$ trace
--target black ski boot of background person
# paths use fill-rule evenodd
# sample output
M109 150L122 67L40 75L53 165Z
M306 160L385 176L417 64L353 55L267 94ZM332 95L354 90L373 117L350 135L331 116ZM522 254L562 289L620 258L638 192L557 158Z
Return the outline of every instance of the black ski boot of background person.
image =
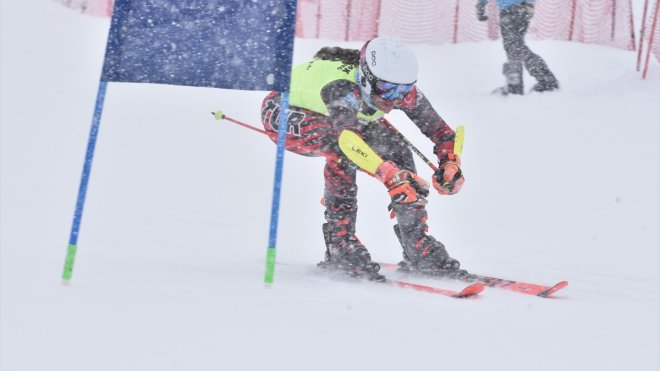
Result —
M333 238L330 223L324 223L322 227L326 246L325 259L317 264L320 268L332 271L340 271L351 277L358 278L365 278L371 281L385 281L386 277L378 273L380 269L380 265L373 262L367 249L354 234L346 235L339 238Z
M514 95L524 95L523 72L523 64L520 62L510 62L508 63L504 63L502 72L505 77L506 85L502 87L495 89L493 93L505 96L513 94Z
M530 92L546 92L558 90L559 86L558 80L548 67L544 60L539 56L530 52L524 62L525 66L532 77L536 79L537 83L533 87Z
M547 92L559 90L559 84L557 80L555 79L556 80L547 81L543 80L536 83L533 88L531 92Z

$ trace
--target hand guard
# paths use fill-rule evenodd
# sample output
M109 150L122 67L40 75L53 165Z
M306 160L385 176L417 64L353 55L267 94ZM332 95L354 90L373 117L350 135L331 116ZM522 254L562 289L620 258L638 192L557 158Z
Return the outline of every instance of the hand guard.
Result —
M454 154L449 154L447 158L441 161L433 177L433 187L442 195L451 195L457 193L460 189L465 181L460 168L461 161L459 157Z
M478 1L476 5L476 10L477 18L478 20L483 22L488 20L488 18L486 15L486 11L485 6L486 8L486 3L482 3L481 1Z
M374 176L378 179L387 187L389 195L395 203L411 203L428 196L429 192L429 183L411 171L399 169L394 163L389 161L381 163Z

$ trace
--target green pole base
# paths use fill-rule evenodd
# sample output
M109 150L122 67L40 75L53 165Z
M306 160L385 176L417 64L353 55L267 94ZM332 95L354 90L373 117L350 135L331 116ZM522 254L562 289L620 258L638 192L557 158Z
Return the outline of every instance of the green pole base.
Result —
M274 280L274 276L276 256L276 249L269 247L267 250L266 267L264 279L264 283L268 284L272 284Z
M68 244L67 252L63 272L62 277L62 281L63 285L68 285L71 279L74 265L77 248L77 246L72 244Z

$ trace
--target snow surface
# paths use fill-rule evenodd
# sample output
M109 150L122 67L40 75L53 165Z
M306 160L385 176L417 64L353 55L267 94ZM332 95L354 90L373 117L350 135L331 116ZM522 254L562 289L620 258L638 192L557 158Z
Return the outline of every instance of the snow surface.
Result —
M420 58L420 85L449 124L466 126L463 166L467 181L461 193L452 197L429 196L430 230L469 271L546 284L568 279L571 284L554 299L543 299L492 288L476 299L460 300L367 283L335 281L309 272L322 257L322 160L286 154L275 285L265 290L263 276L268 233L275 146L259 135L227 122L215 122L209 112L222 108L230 116L257 125L263 93L160 85L114 84L109 86L71 286L61 286L60 279L109 24L108 19L79 15L52 1L38 1L3 1L1 5L1 196L0 367L2 371L63 370L357 370L616 370L657 371L660 367L660 70L655 60L646 81L634 69L636 53L601 46L552 41L530 42L558 76L563 87L559 93L503 98L488 93L502 82L500 71L504 55L500 42L434 46L413 45ZM388 197L381 184L361 174L359 235L377 261L396 261L401 254L386 211ZM393 113L391 120L428 155L433 147L402 114ZM356 47L360 44L296 39L295 60L300 63L325 44ZM453 282L434 282L450 289L462 286ZM419 161L420 174L428 178L431 172Z

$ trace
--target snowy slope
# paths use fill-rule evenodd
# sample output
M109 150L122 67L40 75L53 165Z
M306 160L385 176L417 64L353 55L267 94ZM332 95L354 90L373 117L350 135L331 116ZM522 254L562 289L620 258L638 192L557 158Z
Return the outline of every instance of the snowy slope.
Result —
M299 370L409 369L484 370L658 370L660 363L660 71L656 60L646 81L634 69L636 53L598 46L549 41L531 43L561 79L561 93L503 98L488 93L501 83L502 48L498 42L414 47L420 58L420 86L448 122L467 126L463 162L467 182L460 194L450 197L430 196L430 230L469 271L547 284L566 279L571 283L556 299L541 299L488 288L479 299L458 300L366 283L337 282L309 273L322 257L322 160L286 154L275 285L264 290L262 279L268 232L275 146L255 132L212 119L209 112L220 108L235 118L258 125L259 106L264 93L156 85L113 84L109 86L79 244L78 258L71 287L60 286L60 278L107 34L109 20L79 15L52 1L1 3L0 116L0 371L65 370L250 370L264 368ZM361 174L359 235L376 260L395 261L401 256L386 210L388 199L381 185ZM403 115L394 113L390 119L428 155L433 147ZM328 41L296 40L295 60L303 61ZM419 163L420 174L428 178L432 172ZM445 287L458 288L458 283L442 282Z

